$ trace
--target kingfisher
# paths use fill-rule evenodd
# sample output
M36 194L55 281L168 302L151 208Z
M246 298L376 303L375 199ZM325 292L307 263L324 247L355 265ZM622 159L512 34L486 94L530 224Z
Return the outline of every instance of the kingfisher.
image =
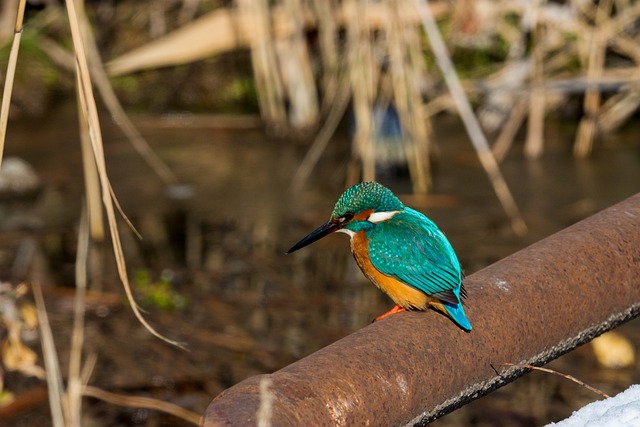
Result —
M467 296L462 281L463 274L455 252L447 238L434 222L421 213L405 205L387 188L376 182L362 182L349 188L340 196L328 221L313 231L288 250L288 255L334 232L341 232L350 236L351 252L364 275L395 302L394 308L374 319L380 320L392 314L409 310L424 310L431 308L448 316L464 331L470 332L472 327L464 312L461 299Z

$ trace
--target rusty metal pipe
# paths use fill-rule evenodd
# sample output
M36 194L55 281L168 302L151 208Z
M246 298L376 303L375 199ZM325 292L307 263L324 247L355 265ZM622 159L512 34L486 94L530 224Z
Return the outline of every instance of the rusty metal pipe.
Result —
M467 335L442 316L432 312L402 313L372 324L317 352L272 374L252 377L226 390L212 401L203 418L203 426L255 426L261 402L260 381L266 378L270 379L271 424L276 426L325 425L361 425L380 426L425 424L523 375L526 371L517 367L499 369L501 363L542 365L626 321L640 314L640 193L614 206L512 255L466 278L465 285L469 295L466 311L475 329ZM492 366L498 367L499 375Z

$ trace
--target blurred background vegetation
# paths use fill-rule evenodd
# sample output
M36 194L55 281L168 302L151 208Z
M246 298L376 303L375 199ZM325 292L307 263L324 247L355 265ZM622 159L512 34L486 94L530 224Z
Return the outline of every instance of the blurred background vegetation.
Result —
M638 143L640 4L623 0L544 2L451 0L429 2L381 0L234 0L76 1L77 15L69 14L69 0L4 0L0 5L0 73L6 82L20 5L26 5L9 114L0 185L0 304L3 320L0 416L12 425L177 425L196 418L218 392L253 374L273 371L363 326L390 304L355 271L345 241L327 242L293 257L281 256L289 245L325 219L340 192L355 181L376 179L394 189L405 202L429 214L447 232L468 274L640 190ZM562 380L535 373L438 421L442 425L537 425L566 416L595 397ZM640 338L640 328L632 323L604 344L580 349L554 362L555 367L613 393L638 380L634 347ZM189 354L155 339L135 318L120 283L130 281L132 292L155 330L187 345ZM81 85L79 42L83 47L100 115L92 117L88 86ZM57 385L59 417L48 408L44 378ZM109 188L142 239L120 218L116 223ZM42 288L49 315L30 296L35 286ZM444 52L427 32L442 33ZM45 344L46 327L51 328L54 343ZM505 188L491 188L504 175ZM428 15L434 16L438 27L429 27ZM184 414L169 403L191 410ZM468 105L476 114L464 116ZM74 24L80 37L71 37Z

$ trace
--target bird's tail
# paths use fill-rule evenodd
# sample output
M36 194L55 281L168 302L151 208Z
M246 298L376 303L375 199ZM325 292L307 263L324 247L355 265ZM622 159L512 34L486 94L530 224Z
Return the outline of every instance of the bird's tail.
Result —
M467 318L461 303L456 304L443 301L442 300L442 304L447 313L458 326L464 330L468 332L472 330L472 326Z

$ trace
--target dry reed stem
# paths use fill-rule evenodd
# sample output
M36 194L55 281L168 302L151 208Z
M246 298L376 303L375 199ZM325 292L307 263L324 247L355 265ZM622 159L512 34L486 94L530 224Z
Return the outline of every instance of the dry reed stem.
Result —
M640 87L635 85L630 87L629 92L620 92L610 98L602 105L600 114L598 118L598 127L603 133L610 132L623 125L626 120L637 111L640 106Z
M351 94L348 81L346 76L341 76L340 83L334 101L327 117L325 121L304 158L295 173L289 190L294 193L299 192L304 186L328 144L347 108Z
M532 78L532 86L529 101L529 117L527 129L527 137L524 149L525 155L529 158L537 158L542 155L544 147L544 129L545 107L544 76L544 58L545 56L543 27L539 19L540 2L536 2L529 7L532 7L533 23Z
M602 2L598 3L594 18L596 21L601 20L600 24L598 28L601 32L598 36L603 40L609 40L613 38L619 33L623 32L628 27L633 27L636 23L640 14L640 3L634 2L624 9L624 13L619 13L613 17L609 16L605 9L600 9L604 6L610 13L612 4L612 0L607 0L608 4ZM584 6L591 3L586 2L577 2L579 5ZM598 18L598 14L602 10L602 14L601 18ZM595 2L590 6L595 8Z
M496 140L492 148L493 155L499 163L505 158L518 131L527 115L529 108L529 102L525 97L517 101L509 116L506 123L502 126L502 130Z
M16 20L16 15L18 11L19 7L20 0L4 0L0 5L0 43L4 44L4 42L13 36Z
M419 41L415 35L416 31L415 27L406 27L403 23L403 18L400 14L401 7L394 1L389 0L384 4L388 5L388 24L384 27L390 60L391 96L393 104L397 109L404 133L402 142L404 151L412 181L414 194L423 194L427 192L430 185L429 162L429 119L425 116L420 89L417 85L419 74L422 69L414 59L416 51L422 57L422 51Z
M200 5L201 0L181 0L181 7L178 16L177 21L179 24L183 24L193 20L197 13Z
M18 6L14 30L14 34L8 62L1 106L0 107L0 167L1 167L7 130L9 113L18 55L23 29L23 22L26 0L21 0Z
M637 81L635 82L630 81L624 88L627 92L620 92L606 100L602 106L597 122L597 128L604 133L610 132L621 126L637 111L640 106L640 86ZM640 47L636 41L624 33L619 33L609 41L611 48L622 54L627 56L636 63L636 71L631 75L636 75L640 69Z
M352 23L347 28L347 42L346 46L347 66L352 93L353 117L354 115L353 154L356 160L353 165L360 168L362 181L375 181L375 157L373 141L373 118L372 111L376 90L379 80L379 66L375 63L371 30L367 16L368 9L367 0L348 0L343 3L344 8L352 13L351 19L344 17Z
M417 189L414 182L414 191L420 192L422 189L425 192L432 186L430 160L431 149L434 142L434 135L431 117L428 113L426 105L422 98L423 94L421 83L427 74L421 40L421 31L418 26L405 27L406 43L409 48L408 56L409 56L408 62L412 72L409 77L410 95L416 113L412 115L413 125L416 130L416 156L421 159L420 163L416 165L419 169L418 176L419 186ZM410 6L407 1L407 10ZM406 20L405 15L401 16Z
M576 378L571 375L562 373L548 368L544 368L530 365L523 365L506 362L498 365L501 366L506 366L523 368L540 371L557 375L572 381L584 387L589 390L602 396L605 398L609 398L612 397L602 391Z
M55 40L45 35L42 35L39 40L39 44L43 51L53 63L62 69L71 73L75 73L75 56L72 52L64 48Z
M260 36L253 17L239 9L242 5L238 4L239 14L228 8L218 8L160 38L143 45L112 60L107 63L107 70L110 75L122 75L146 69L189 63L241 48L248 47L259 41ZM285 20L282 6L274 4L270 11L275 37L286 37L292 29L291 23ZM335 7L334 21L336 26L345 27L351 24L353 13L342 2ZM368 6L369 12L366 18L371 20L371 25L376 29L385 18L383 8L373 1ZM302 16L297 17L307 29L312 29L317 22L311 10L305 7ZM443 16L450 12L451 7L448 1L438 1L432 5L436 16ZM416 25L418 17L409 14L407 25ZM337 31L333 36L337 36Z
M89 125L86 119L86 115L78 108L81 151L85 185L85 200L87 208L90 233L92 239L98 242L102 242L105 236L104 221L101 198L100 183L98 173L91 146L91 138L89 134ZM78 105L80 105L80 81L76 75L76 92Z
M233 15L226 10L217 10L193 23L193 29L181 28L166 37L166 41L159 40L149 44L149 50L153 44L156 51L170 56L178 49L181 56L186 50L198 48L200 52L190 55L188 59L177 59L161 61L162 65L188 62L245 45L259 37L251 16L241 14ZM558 6L546 5L539 10L539 20L546 29L545 34L546 53L550 56L544 60L544 75L548 76L554 66L565 64L565 69L570 56L579 50L582 57L587 49L578 49L575 45L581 45L587 26L574 17L556 13ZM640 3L627 3L620 7L618 14L605 22L599 29L603 38L609 41L614 49L620 50L631 58L640 57L640 50L634 40L620 31L637 21L640 10ZM317 25L319 29L329 21L335 30L337 26L352 22L354 2L344 2L331 9L335 19L326 19L314 18L311 10L319 10L318 3L328 9L327 2L316 2L312 8L302 6L303 13L298 22L307 29ZM297 28L291 21L286 10L286 4L274 4L269 9L272 19L271 32L274 39L291 37L291 33ZM388 19L388 8L385 2L368 3L366 16L356 16L360 19L367 19L370 30L380 30ZM542 141L540 125L543 115L543 103L541 97L534 95L532 99L531 141ZM521 33L513 26L501 19L497 24L495 31L506 39L508 44L515 44ZM574 2L565 7L571 7L576 16L584 15L593 21L597 14L597 7L587 2ZM209 24L208 28L212 27L221 31L215 35L216 49L210 49L210 43L202 47L195 41L203 39L200 27L204 25L205 18ZM508 1L500 4L500 16L507 14L523 15L529 6L520 2ZM452 4L444 2L429 3L440 15L450 13ZM328 31L322 32L321 38L329 42L320 45L335 45L335 35ZM417 21L418 14L403 14L406 29ZM575 43L566 43L566 37L561 36L566 33L577 35ZM539 153L543 149L538 145L532 143L527 150L533 153ZM148 68L158 63L149 64L133 64L133 69ZM237 31L222 31L230 28L233 20L237 22ZM180 35L182 39L181 46L176 47L176 38ZM333 90L336 88L336 80L330 80ZM143 52L144 46L140 51L140 56L149 59ZM329 58L325 49L321 56ZM520 48L526 47L521 43Z
M323 71L322 80L322 111L332 111L332 101L338 97L337 91L341 81L340 63L338 54L339 50L337 42L338 31L338 27L334 18L336 5L333 0L313 0L312 2L317 20L320 54Z
M617 34L609 40L610 47L614 50L621 54L629 57L633 61L637 64L640 64L640 47L634 39L623 33L624 34Z
M32 285L38 314L40 334L44 358L46 376L48 385L48 394L53 426L58 427L65 427L65 418L69 418L69 408L63 402L63 389L61 373L54 341L39 281L35 281ZM0 164L3 154L11 97L20 42L23 29L23 18L26 1L22 0L19 4L13 41L8 64L0 116Z
M75 273L76 289L74 297L74 313L69 362L67 393L68 419L68 427L81 427L82 403L82 391L83 381L81 372L82 366L82 352L84 340L84 331L85 299L87 287L87 269L90 233L89 232L89 222L84 208L80 220L80 225L78 234L76 264L75 265Z
M274 49L272 30L270 23L269 6L266 0L238 0L238 8L242 22L249 22L255 36L250 39L251 57L260 111L266 122L278 128L286 125L286 112L284 98L284 89L278 72L277 61L277 56Z
M609 34L605 34L607 27L605 21L609 20L609 16L612 5L612 0L603 0L598 4L594 24L591 28L591 35L588 64L587 73L587 78L590 83L596 82L601 76L604 67L605 53ZM583 158L589 155L592 150L593 142L597 128L597 117L600 107L600 93L598 89L588 88L585 94L583 107L585 115L580 122L574 146L574 154L576 157Z
M85 386L82 392L84 396L91 397L113 404L126 407L143 408L163 412L174 416L195 425L200 425L200 415L174 404L147 397L131 396L109 392L93 386Z
M92 89L89 69L80 27L81 24L74 0L66 0L67 10L74 47L77 57L77 72L81 83L79 88L81 105L81 109L87 116L93 151L100 179L102 199L106 212L119 276L132 309L135 315L144 327L155 336L171 344L184 348L182 344L165 337L155 330L145 319L136 303L129 283L124 255L120 239L114 207L114 200L107 173L97 109ZM82 1L77 2L82 8Z
M306 40L303 23L299 18L303 13L303 8L300 0L283 0L283 9L288 20L293 27L289 37L285 38L275 38L275 43L280 73L286 90L286 97L288 101L289 118L288 123L297 129L308 129L317 123L319 114L317 90L311 64L311 60Z
M298 192L303 188L329 142L346 111L351 97L351 92L348 78L338 60L338 50L336 40L337 26L332 14L332 10L335 5L332 1L314 0L313 4L316 10L320 43L320 52L324 69L323 80L323 110L329 111L326 118L307 153L294 174L289 190L294 193Z
M83 390L87 384L97 363L97 353L91 351L87 356L83 367L80 376L83 386Z
M177 179L171 170L153 150L129 118L118 99L109 80L102 61L94 38L92 33L89 29L89 23L86 15L82 9L78 17L82 20L79 23L87 51L87 56L91 72L91 77L112 117L112 119L121 129L127 137L136 151L149 166L162 180L165 185L171 185L176 183Z
M38 323L43 354L48 388L48 395L53 427L65 427L65 406L63 403L63 386L59 363L52 332L48 317L42 292L39 282L37 280L32 283L32 288L38 314Z
M417 182L420 168L416 167L423 159L418 158L415 148L419 137L414 127L412 107L408 85L408 66L402 30L399 26L397 9L398 5L392 0L382 2L387 8L387 24L381 29L385 32L383 39L384 43L383 47L388 57L388 69L382 72L376 96L375 108L380 109L385 115L388 108L392 107L396 109L403 133L402 146L395 148L401 150L406 161L412 181ZM385 116L380 117L372 107L375 133L384 125ZM373 134L374 140L379 139L381 135ZM386 156L377 151L376 157ZM374 148L380 144L376 141Z
M478 155L480 161L483 166L506 213L510 219L514 232L519 235L524 235L527 231L527 227L512 196L481 128L461 85L454 67L448 54L446 46L442 38L430 9L429 3L425 0L416 0L418 12L421 17L422 22L437 63L458 110L464 125Z
M450 94L445 93L438 95L434 98L428 101L424 106L424 112L426 117L430 118L442 112L451 110L455 110L455 106L453 102Z

